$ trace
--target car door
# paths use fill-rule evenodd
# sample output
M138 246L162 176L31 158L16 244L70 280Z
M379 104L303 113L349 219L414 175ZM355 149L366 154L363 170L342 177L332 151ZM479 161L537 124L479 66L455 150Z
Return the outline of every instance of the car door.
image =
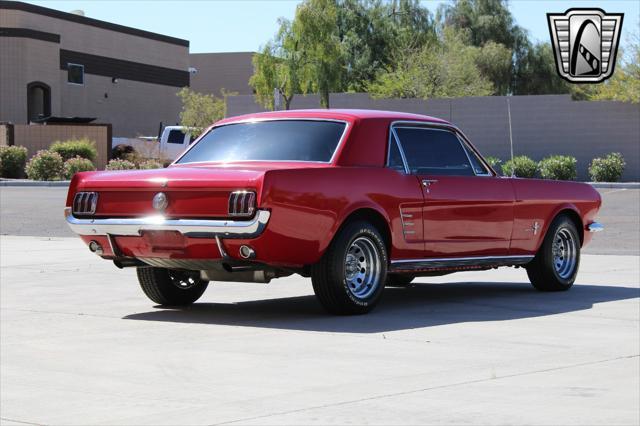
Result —
M448 126L436 126L412 123L396 123L392 129L400 144L410 173L415 174L421 183L424 197L423 212L423 229L425 245L425 257L453 257L500 256L508 254L513 223L515 197L511 181L495 176L456 130Z

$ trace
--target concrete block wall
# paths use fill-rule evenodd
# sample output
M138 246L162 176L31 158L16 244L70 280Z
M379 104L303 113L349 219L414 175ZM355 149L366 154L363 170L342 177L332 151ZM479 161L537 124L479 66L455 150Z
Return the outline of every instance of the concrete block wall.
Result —
M558 154L575 156L577 160L578 180L588 180L588 166L593 158L612 152L622 152L627 164L623 177L623 181L640 181L640 105L613 101L573 101L569 95L545 95L541 96L510 96L514 150L515 155L526 155L537 161L549 155ZM485 156L493 156L506 160L510 157L507 97L483 97L423 100L413 99L372 99L366 94L352 94L340 93L331 95L330 102L332 108L357 108L389 110L423 114L445 119L459 127ZM227 116L264 111L255 101L252 95L228 97ZM319 108L319 99L316 95L294 97L291 109Z

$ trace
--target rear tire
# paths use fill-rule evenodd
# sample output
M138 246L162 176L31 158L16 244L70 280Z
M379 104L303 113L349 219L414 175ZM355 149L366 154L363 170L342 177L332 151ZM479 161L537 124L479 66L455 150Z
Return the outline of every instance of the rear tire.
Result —
M331 244L318 264L312 266L311 273L313 288L317 298L325 309L332 314L343 315L363 314L372 310L378 302L384 289L388 260L386 246L378 230L368 222L358 221L347 224L339 233Z
M412 275L400 274L388 274L385 285L387 287L408 287L416 277Z
M566 216L562 215L557 217L551 224L541 246L533 260L526 267L528 276L533 286L539 291L567 291L573 284L577 275L580 259L580 240L577 229L573 221Z
M139 283L143 291L148 298L159 305L168 306L185 306L193 303L201 297L208 285L207 281L201 280L197 272L191 272L152 267L137 267L137 274Z

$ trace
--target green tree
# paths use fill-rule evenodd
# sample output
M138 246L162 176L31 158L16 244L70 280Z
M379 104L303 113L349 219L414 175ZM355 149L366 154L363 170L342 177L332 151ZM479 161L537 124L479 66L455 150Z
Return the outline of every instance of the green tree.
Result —
M458 0L453 3L441 6L438 12L438 21L441 27L452 27L461 32L466 33L471 44L478 47L488 47L493 43L493 47L486 53L500 54L500 59L493 63L488 59L481 59L479 65L487 77L491 79L495 89L494 94L503 95L514 93L514 87L521 72L519 68L528 55L531 47L526 30L516 25L506 0ZM504 61L504 52L509 52L510 60ZM503 46L502 50L499 46Z
M329 108L329 97L330 91L340 90L343 67L341 46L337 28L338 8L335 0L308 0L298 5L292 25L292 34L295 48L301 53L301 71L300 79L301 87L304 93L311 92L319 94L321 106L325 108Z
M299 74L301 70L301 53L297 48L297 43L292 33L291 22L285 19L279 19L279 30L274 40L267 43L260 53L253 55L254 73L250 79L249 83L255 90L257 100L266 108L271 110L275 109L274 89L278 92L284 103L284 109L288 110L295 94L300 93Z
M598 100L610 100L637 103L640 103L640 36L633 35L626 51L619 52L619 56L612 77L603 83L589 85L583 84L572 87L572 93L575 99Z
M429 11L416 0L405 0L386 2L379 0L338 0L338 36L340 41L343 61L343 75L341 81L342 90L361 92L366 90L367 85L381 71L393 67L393 61L398 52L420 48L429 41L433 41L436 37L434 21Z
M570 93L570 88L569 84L558 75L553 52L550 43L540 43L533 45L527 42L527 46L523 50L524 54L518 61L512 85L512 92L516 95L541 94L555 94Z
M438 15L439 21L446 26L452 26L456 29L469 31L472 45L480 47L491 41L501 44L509 48L513 48L522 30L514 22L513 16L509 10L507 1L503 0L458 0L453 3L441 6Z
M177 94L181 99L182 103L182 109L180 113L180 121L181 125L192 129L192 135L198 135L208 126L224 117L226 113L226 97L231 94L222 90L222 98L218 98L210 94L205 94L194 91L187 87L183 87Z
M416 52L410 52L398 59L398 65L394 70L380 73L374 82L369 85L369 91L373 97L419 98L423 99L443 97L482 96L490 95L494 90L491 81L483 75L477 65L482 49L465 43L464 37L451 28L445 28L442 42L432 41Z

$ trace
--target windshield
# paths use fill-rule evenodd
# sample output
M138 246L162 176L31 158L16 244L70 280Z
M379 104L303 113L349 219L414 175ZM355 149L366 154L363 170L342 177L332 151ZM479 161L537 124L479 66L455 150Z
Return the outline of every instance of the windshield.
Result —
M230 124L216 127L204 136L187 152L176 163L209 162L260 161L301 161L330 162L347 124L343 122L300 120L278 120L276 121L264 121Z

